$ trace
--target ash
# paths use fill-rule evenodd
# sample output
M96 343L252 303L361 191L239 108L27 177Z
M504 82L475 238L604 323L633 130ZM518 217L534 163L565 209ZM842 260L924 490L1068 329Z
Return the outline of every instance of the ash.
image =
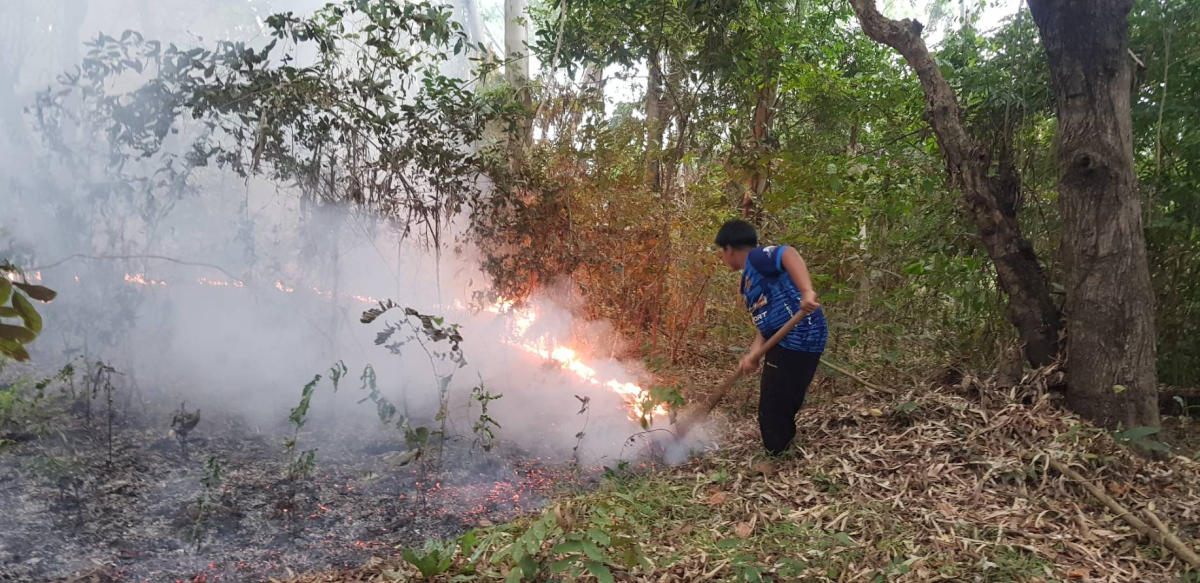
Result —
M585 486L595 480L595 473L556 465L501 443L486 454L466 439L449 438L439 456L437 436L421 459L401 467L394 462L405 448L403 438L381 430L337 431L331 423L311 423L299 436L305 448L317 447L316 464L310 476L288 479L283 440L292 436L285 424L267 428L253 426L236 414L208 413L189 439L187 460L170 431L170 411L144 410L119 415L113 433L110 463L107 425L95 419L87 427L79 414L55 424L64 429L48 434L10 434L6 438L19 444L0 456L0 581L254 581L306 570L354 566L374 557L399 556L401 547L432 538L451 537L487 521L503 521L540 507L554 488ZM220 486L210 489L200 529L197 525L206 461L216 455L223 461Z

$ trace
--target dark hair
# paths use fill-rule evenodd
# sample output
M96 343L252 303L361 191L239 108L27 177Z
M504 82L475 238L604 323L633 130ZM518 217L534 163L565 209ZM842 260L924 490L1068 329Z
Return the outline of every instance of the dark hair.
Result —
M736 248L755 247L758 243L758 237L755 228L747 221L740 219L735 219L725 222L718 232L715 239L715 244L720 248L731 247Z

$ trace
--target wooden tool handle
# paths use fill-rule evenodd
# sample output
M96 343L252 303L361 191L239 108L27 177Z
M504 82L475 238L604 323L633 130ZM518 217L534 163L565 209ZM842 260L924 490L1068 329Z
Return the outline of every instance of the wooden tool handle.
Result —
M680 438L684 436L698 420L708 415L724 397L736 382L743 375L740 366L712 393L706 398L699 410L691 419L680 421L675 437ZM757 351L750 354L756 359L760 358L782 341L784 337L812 312L800 311L791 318L764 343Z

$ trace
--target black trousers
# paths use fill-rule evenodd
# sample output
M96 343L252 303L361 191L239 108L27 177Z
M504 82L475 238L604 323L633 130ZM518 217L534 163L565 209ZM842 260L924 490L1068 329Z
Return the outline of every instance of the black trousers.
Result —
M776 346L767 352L761 377L758 419L764 447L771 455L778 455L787 450L796 434L795 417L803 405L808 388L814 377L821 354L795 351Z

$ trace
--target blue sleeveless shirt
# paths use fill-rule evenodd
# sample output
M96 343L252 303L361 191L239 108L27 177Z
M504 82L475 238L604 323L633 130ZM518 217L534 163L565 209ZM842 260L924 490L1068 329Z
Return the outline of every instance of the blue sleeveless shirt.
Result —
M766 246L752 249L747 256L741 280L741 290L747 308L764 339L768 339L800 310L802 294L781 264L785 246ZM783 348L800 352L819 353L824 351L828 335L823 310L819 309L808 315L789 332L779 344Z

